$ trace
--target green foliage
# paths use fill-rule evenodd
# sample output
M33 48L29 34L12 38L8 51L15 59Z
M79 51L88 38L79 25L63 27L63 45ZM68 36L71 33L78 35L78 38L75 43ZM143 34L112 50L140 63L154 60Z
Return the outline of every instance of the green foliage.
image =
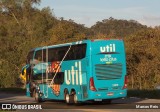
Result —
M60 43L67 42L67 40L82 40L85 36L84 32L83 34L84 28L84 27L80 25L78 25L75 23L71 21L61 20L61 22L60 20L56 26L52 26L54 27L50 30L51 39L50 37L50 44L55 43ZM60 40L62 41L59 41Z
M99 21L94 25L91 27L91 29L93 32L93 34L98 34L96 33L103 35L101 34L105 35L106 39L107 37L112 38L123 38L138 31L142 29L146 29L147 27L143 25L142 25L136 21L132 20L129 21L125 20L118 20L111 17L109 19L105 19L101 21L103 22L99 22Z
M127 60L128 70L128 74L130 79L129 84L131 88L138 89L155 88L156 85L159 84L160 80L159 74L160 72L159 66L160 66L160 45L159 46L160 38L160 30L147 28L149 29L145 30L143 30L136 33L125 39L126 43Z
M16 65L13 64L8 62L5 60L0 60L0 69L1 67L0 72L1 76L0 81L0 87L15 87L16 85L16 83L15 83L17 80L18 76L14 74L17 74L17 69Z
M34 7L33 8L33 4L39 4L41 0L0 0L0 43L1 47L0 52L0 88L5 87L16 87L18 82L18 78L22 68L25 64L26 57L29 50L36 47L56 44L75 41L82 40L86 38L91 39L114 38L124 38L126 46L127 58L127 67L129 79L129 88L142 89L154 88L160 81L159 73L160 73L159 65L160 59L160 46L158 42L160 42L160 27L158 26L154 28L147 28L146 26L142 25L136 21L132 20L129 21L125 20L119 20L112 18L106 19L101 22L98 22L90 28L87 28L80 24L75 23L73 20L65 20L62 18L59 19L54 16L52 10L48 7L44 8L40 10Z

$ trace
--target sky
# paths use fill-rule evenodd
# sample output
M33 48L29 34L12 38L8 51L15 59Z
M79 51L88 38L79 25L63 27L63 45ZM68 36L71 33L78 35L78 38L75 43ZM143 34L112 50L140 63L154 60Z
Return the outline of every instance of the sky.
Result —
M83 24L87 27L91 27L93 25L97 23L95 22L101 21L110 17L112 17L116 19L135 20L144 25L146 25L150 27L159 26L160 24L160 0L41 0L41 2L39 6L37 7L41 9L45 7L49 7L53 10L53 14L57 17L59 18L63 17L66 20L72 19L75 22L79 24Z

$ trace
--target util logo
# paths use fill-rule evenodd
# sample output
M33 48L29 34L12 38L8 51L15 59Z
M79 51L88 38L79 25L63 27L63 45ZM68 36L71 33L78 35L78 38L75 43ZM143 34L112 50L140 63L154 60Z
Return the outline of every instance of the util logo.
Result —
M75 65L73 66L71 66L71 70L65 70L65 81L67 85L71 85L69 84L76 85L82 85L82 71L81 62L79 61L80 62L75 62Z
M100 51L103 53L104 52L115 52L116 51L116 47L115 44L110 44L103 47L100 47Z

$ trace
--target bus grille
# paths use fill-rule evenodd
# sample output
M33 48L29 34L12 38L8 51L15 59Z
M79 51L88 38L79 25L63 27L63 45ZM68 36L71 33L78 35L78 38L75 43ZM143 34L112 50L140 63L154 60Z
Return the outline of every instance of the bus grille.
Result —
M122 76L122 64L121 63L117 63L115 64L99 64L95 65L95 69L96 77L98 80L105 80L120 79Z

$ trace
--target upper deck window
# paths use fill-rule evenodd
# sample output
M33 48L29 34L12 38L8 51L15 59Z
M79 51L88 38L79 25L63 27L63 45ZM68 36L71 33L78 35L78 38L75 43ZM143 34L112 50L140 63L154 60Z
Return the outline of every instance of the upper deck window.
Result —
M26 64L27 62L27 64L31 62L29 61L33 59L34 51L30 51L27 56Z
M35 58L34 59L38 60L40 62L46 62L46 49L41 50L43 49L36 51Z
M86 55L86 46L88 45L84 44L79 44L77 45L72 45L71 48L68 53L64 59L64 61L70 60L74 60L83 59ZM49 48L48 51L49 57L48 61L52 62L53 61L62 61L62 60L69 48L69 46L63 46L65 47L53 48Z

